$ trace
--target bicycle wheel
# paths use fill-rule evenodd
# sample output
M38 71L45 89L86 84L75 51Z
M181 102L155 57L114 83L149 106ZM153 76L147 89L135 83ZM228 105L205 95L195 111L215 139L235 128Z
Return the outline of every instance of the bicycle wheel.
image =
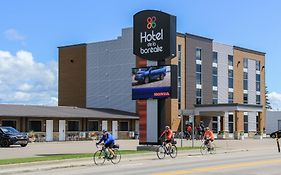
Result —
M163 159L164 158L166 154L165 149L163 146L159 146L157 149L157 156L159 159Z
M200 151L202 155L204 155L208 153L208 149L207 146L203 143L200 148Z
M213 143L211 143L210 154L216 154L216 145Z
M113 150L115 154L115 155L111 160L112 163L114 164L118 164L120 162L121 158L121 152L120 154L119 150L115 149L116 150Z
M177 147L174 145L173 145L170 150L170 155L173 159L174 158L177 156Z
M94 153L94 157L93 158L96 165L100 165L104 164L106 157L105 159L106 155L105 157L105 152L103 150L99 150Z

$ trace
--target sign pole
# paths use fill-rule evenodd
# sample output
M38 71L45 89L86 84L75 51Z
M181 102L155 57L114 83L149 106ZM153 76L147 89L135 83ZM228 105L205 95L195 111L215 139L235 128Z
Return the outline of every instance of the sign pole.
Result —
M183 147L183 116L181 112L181 147Z
M280 154L280 147L278 135L276 132L276 139L278 151Z
M194 133L195 135L194 129L195 123L194 125L195 120L194 119L194 115L190 116L192 117L192 148L194 148Z

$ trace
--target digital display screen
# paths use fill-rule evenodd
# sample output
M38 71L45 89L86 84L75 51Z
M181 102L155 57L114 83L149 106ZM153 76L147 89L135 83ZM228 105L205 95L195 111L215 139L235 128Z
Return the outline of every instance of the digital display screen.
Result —
M176 71L172 71L172 66L168 65L170 66L152 66L137 68L133 68L132 71L132 98L133 100L142 99L159 99L168 98L172 97L172 72L177 72Z

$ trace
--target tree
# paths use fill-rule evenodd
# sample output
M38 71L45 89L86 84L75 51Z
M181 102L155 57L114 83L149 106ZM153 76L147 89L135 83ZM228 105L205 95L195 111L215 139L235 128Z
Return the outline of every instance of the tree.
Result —
M265 86L265 101L266 109L272 109L268 96L268 93L267 86Z

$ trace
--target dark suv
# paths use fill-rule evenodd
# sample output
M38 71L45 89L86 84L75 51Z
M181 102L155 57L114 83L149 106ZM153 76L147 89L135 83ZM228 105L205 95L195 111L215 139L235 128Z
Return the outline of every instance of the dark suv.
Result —
M277 137L280 138L281 138L281 130L278 130L270 134L271 139L272 138L276 138L276 134L277 134Z
M18 144L22 146L20 147L24 147L27 146L28 142L28 135L27 137L26 133L21 133L17 130L15 128L11 127L2 126L1 128L0 126L0 146L5 147L9 147L11 145Z

